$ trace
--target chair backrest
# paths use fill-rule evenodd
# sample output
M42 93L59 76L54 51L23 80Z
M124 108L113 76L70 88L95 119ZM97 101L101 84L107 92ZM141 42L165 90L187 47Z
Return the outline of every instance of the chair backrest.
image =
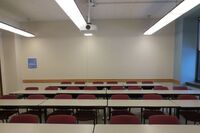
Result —
M133 115L115 115L117 116L112 116L110 122L110 124L140 124L140 122L139 118Z
M26 87L25 90L39 90L39 87Z
M128 90L140 90L143 89L139 86L128 86Z
M73 82L67 81L62 81L61 84L71 84Z
M179 95L177 98L177 99L182 100L198 100L198 98L196 96L187 94L185 95Z
M77 118L71 115L50 115L47 120L46 123L59 124L75 124L77 120L75 119Z
M46 90L59 90L59 87L57 86L49 86L44 89Z
M125 94L116 94L114 95L113 96L112 94L111 99L115 99L118 100L116 99L121 100L125 100L129 99L129 96Z
M74 84L85 84L85 82L83 81L78 81L74 82Z
M67 90L80 90L80 88L76 86L71 86L67 87Z
M153 81L142 81L142 84L153 84Z
M162 100L163 98L161 95L157 94L145 94L144 96L143 94L143 99L148 100Z
M38 123L39 121L38 116L37 115L27 114L19 114L21 115L16 115L12 117L11 118L9 122L12 123Z
M95 95L85 94L81 94L77 96L77 99L96 99L96 96Z
M93 82L93 84L103 84L105 83L100 81L97 81Z
M113 86L112 85L111 90L124 90L123 86Z
M97 90L97 88L93 86L87 86L86 88L85 86L83 90Z
M0 99L17 99L17 96L15 95L2 95L4 96L0 96Z
M169 90L169 88L164 86L156 86L155 85L154 90Z
M149 117L149 124L179 124L179 121L177 117L176 116L168 115L153 115Z
M72 95L66 94L59 94L55 95L54 99L72 99Z
M137 81L127 81L126 84L137 84Z
M173 90L187 90L189 89L185 86L175 86L174 85Z
M47 98L43 95L39 94L32 94L34 95L30 95L26 98L29 99L45 99Z
M108 81L107 84L117 84L119 82L115 81Z

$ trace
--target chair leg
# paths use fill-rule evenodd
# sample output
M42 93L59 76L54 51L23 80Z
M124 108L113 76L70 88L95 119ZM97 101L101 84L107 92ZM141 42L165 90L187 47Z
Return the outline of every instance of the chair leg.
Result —
M187 118L185 121L185 124L187 124Z

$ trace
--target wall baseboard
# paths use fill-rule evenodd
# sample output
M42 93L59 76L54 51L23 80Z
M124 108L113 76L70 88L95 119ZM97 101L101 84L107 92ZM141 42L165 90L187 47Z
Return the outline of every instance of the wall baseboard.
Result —
M171 83L180 84L180 81L173 79L25 79L24 78L23 83L58 83L67 81L72 82L78 81L91 82L100 81L104 82L111 81L123 82L130 81L135 81L139 82L144 81L162 82L167 82Z

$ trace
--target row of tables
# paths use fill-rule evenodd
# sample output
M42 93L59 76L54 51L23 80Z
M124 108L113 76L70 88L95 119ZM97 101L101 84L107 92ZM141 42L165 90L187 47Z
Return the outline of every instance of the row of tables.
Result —
M152 94L169 95L178 95L185 94L200 95L200 90L127 90L129 89L121 90L109 90L105 89L103 90L20 90L9 93L11 94L22 95L39 94L49 95L62 94L87 94L104 95L122 94L136 95L139 94Z
M133 133L131 132L140 133L199 133L200 129L200 126L196 125L117 125L109 124L105 125L99 124L95 125L77 124L0 124L0 127L1 133L24 133L22 132L31 133Z
M106 110L107 108L110 109L113 107L123 107L138 108L153 107L157 107L168 108L171 110L172 108L176 108L177 110L177 116L178 114L178 110L181 108L200 108L200 100L110 100L100 99L88 100L72 99L68 99L64 100L60 99L55 99L37 100L23 99L7 100L4 99L0 100L0 108L9 107L24 108L35 107L40 108L45 110L45 119L47 116L47 110L48 108L65 107L74 108L89 107L98 109L102 109L104 114L104 118L106 118ZM106 119L104 119L104 123L106 123Z

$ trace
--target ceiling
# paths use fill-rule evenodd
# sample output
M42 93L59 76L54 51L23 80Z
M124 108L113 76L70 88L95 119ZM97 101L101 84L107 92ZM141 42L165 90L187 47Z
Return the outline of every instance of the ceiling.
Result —
M91 14L92 19L122 19L145 18L149 18L147 17L156 18L160 18L163 16L172 9L179 3L183 0L93 0L95 1L95 5L96 6L92 7ZM0 0L0 15L3 15L11 18L16 21L20 22L21 21L51 21L64 20L68 19L68 18L54 0ZM87 1L89 0L75 0L84 17L86 18L87 14Z

